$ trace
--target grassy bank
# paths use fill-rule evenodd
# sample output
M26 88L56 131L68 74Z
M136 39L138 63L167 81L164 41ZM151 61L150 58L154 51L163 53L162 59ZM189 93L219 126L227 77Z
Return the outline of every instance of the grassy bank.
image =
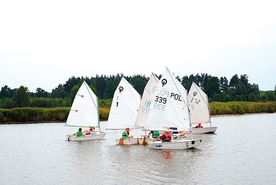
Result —
M69 107L57 108L31 108L28 107L24 108L4 109L0 109L0 123L4 124L9 123L29 123L50 122L65 122L69 113L70 109ZM211 111L211 115L235 114L258 113L271 113L276 112L276 102L217 102L211 102L210 105ZM109 115L110 107L108 106L103 106L99 108L100 120L107 120Z
M237 114L256 113L271 113L276 112L276 102L211 102L209 106L210 106L211 110L211 115L216 115L233 114Z

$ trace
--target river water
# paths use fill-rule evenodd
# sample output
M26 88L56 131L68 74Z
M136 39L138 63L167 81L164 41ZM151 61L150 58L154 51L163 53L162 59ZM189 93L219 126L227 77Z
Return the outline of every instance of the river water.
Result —
M102 129L107 133L104 140L77 142L70 142L65 140L65 135L78 129L65 127L63 123L22 124L10 125L0 125L0 163L1 167L0 174L0 184L7 184L83 184L129 184L133 185L154 184L225 184L229 185L244 184L276 184L276 113L272 114L259 114L235 116L220 116L212 117L212 125L218 127L217 132L213 134L197 135L204 140L198 149L176 150L154 150L142 145L130 146L115 146L115 139L120 136L121 131L115 131L105 130L106 122L101 122ZM135 135L137 131L131 131Z

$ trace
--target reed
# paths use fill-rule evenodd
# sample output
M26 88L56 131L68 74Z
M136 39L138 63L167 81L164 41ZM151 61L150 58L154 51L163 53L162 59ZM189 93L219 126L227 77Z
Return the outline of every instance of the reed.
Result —
M49 122L62 122L66 121L70 108L65 107L59 108L36 108L24 107L24 108L4 109L0 109L0 123L30 123Z
M9 123L7 124L14 123L28 123L51 122L65 122L70 111L70 107L46 108L34 108L26 107L24 108L4 109L0 109L0 123L4 124ZM235 114L258 113L272 113L276 112L276 102L245 102L239 101L241 102L212 102L209 104L211 109L211 115ZM110 109L110 106L105 104L105 105L100 107L99 110L100 120L103 121L108 120L109 113Z
M209 105L211 109L211 115L215 115L232 114L237 114L256 113L272 113L276 111L276 102L242 102L238 101L240 102L211 102Z
M110 111L110 107L108 106L104 106L106 107L101 107L99 108L100 120L104 121L107 120L108 120L109 113Z

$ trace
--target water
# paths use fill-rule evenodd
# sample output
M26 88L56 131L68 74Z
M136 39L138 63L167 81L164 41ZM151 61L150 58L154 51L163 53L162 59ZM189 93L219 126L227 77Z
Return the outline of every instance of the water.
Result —
M131 146L115 146L115 140L121 132L108 130L104 140L79 142L69 142L65 140L65 135L78 129L65 127L63 123L56 123L13 125L0 125L0 163L1 167L0 174L0 184L104 184L120 184L124 183L133 184L226 184L276 184L276 114L256 114L254 115L230 116L220 116L211 118L213 126L218 126L216 134L200 135L204 141L198 149L178 150L153 150L141 145ZM107 122L101 122L104 131ZM137 133L131 131L133 135Z

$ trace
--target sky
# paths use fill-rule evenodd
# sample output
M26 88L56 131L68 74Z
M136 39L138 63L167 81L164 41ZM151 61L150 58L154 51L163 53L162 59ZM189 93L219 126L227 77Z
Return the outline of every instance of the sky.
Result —
M246 74L250 83L258 84L260 90L274 90L276 83L276 0L233 0L229 1L213 0L188 0L113 0L23 0L0 0L0 88L6 85L12 89L22 86L28 87L30 92L35 92L38 87L50 92L60 84L65 84L70 77L94 77L98 75L110 75L123 74L127 76L138 75L150 76L152 72L162 74L167 66L177 76L182 77L186 75L206 73L219 78L226 77L229 81L236 73L238 76Z

